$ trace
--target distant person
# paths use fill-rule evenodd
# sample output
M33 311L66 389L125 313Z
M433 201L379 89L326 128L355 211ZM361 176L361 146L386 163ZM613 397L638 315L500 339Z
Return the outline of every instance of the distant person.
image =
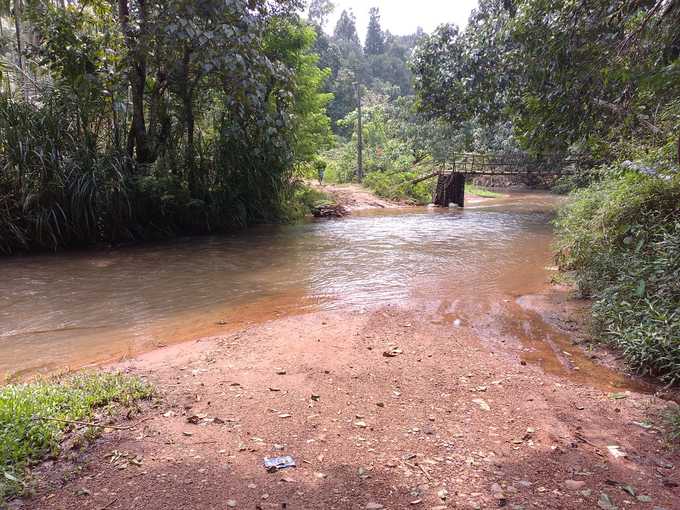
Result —
M319 159L315 161L315 166L317 170L319 185L322 185L323 183L324 178L327 165L327 163L323 160Z

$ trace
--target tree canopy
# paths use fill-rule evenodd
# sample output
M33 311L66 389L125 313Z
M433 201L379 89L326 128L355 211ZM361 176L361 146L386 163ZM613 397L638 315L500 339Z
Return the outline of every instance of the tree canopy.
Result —
M670 109L677 112L677 98L680 92L680 3L675 0L609 2L602 0L565 2L558 0L482 0L464 32L451 25L443 25L420 45L414 58L414 69L421 108L430 115L458 124L474 118L486 125L512 120L515 137L526 150L537 152L584 152L603 159L612 156L612 144L633 137L659 140L669 136L678 125L667 121Z

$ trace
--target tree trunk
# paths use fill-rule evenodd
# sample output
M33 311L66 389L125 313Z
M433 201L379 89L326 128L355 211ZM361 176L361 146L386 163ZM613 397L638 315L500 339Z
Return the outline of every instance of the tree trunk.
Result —
M357 82L356 86L357 102L358 123L357 132L357 177L359 182L362 182L364 177L363 160L363 136L362 111L361 84Z
M28 99L28 93L25 81L23 55L22 32L22 5L21 0L14 0L14 15L16 35L17 55L17 63L20 73L19 85L26 99Z
M153 159L149 149L144 110L144 96L147 70L145 42L143 35L146 23L146 9L145 0L139 0L140 21L139 40L135 42L132 37L130 25L128 0L118 0L118 9L119 19L129 53L129 75L133 110L132 119L127 146L128 153L131 158L135 158L140 165L151 163Z
M195 141L195 116L193 110L193 94L195 82L191 80L190 73L190 68L192 49L187 45L185 45L183 54L182 65L182 82L184 85L181 94L183 106L184 123L186 134L185 161L189 189L192 196L196 196L199 190L199 177L196 166L194 145Z

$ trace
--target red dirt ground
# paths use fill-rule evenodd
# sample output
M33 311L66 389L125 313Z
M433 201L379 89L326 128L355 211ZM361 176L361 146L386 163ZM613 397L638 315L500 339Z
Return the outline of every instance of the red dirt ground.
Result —
M609 371L599 372L591 385L583 374L589 358L572 345L573 353L557 353L577 360L562 367L563 375L532 358L532 348L489 324L488 317L464 321L458 327L423 304L411 309L384 308L364 313L323 312L277 319L231 335L171 346L114 367L145 376L159 388L159 399L127 424L139 424L130 430L108 432L84 453L69 455L77 459L46 464L35 473L42 486L33 499L23 501L23 508L48 509L84 508L93 509L430 509L570 509L601 508L680 509L680 456L666 447L660 413L671 404L654 396L610 387ZM291 454L298 467L268 474L262 458ZM611 451L625 452L625 457L616 458ZM565 328L560 335L576 338Z

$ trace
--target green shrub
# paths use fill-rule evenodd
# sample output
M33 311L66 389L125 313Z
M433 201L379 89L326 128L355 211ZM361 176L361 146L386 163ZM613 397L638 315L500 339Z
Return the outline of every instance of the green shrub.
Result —
M327 205L334 204L333 198L327 194L313 188L299 184L295 189L290 200L288 200L284 218L289 221L298 221L311 213L317 207L321 205Z
M426 204L431 202L432 198L432 183L427 180L413 185L412 181L418 178L418 174L411 172L388 173L378 172L373 172L366 175L363 184L380 196L393 200L405 200L412 201L418 204Z
M680 176L658 177L623 172L617 168L610 171L610 176L573 194L573 200L561 210L556 219L558 262L563 269L575 271L577 285L582 294L593 298L593 313L595 332L599 337L620 349L632 367L642 373L658 376L664 381L672 383L680 382Z
M151 386L139 379L116 373L82 374L60 381L43 381L25 384L12 384L0 388L0 506L6 499L22 492L26 485L27 469L33 464L58 453L64 432L73 427L65 422L37 419L44 418L73 421L87 421L92 419L95 410L107 407L109 412L114 412L116 406L129 406L138 400L149 397L152 392Z

